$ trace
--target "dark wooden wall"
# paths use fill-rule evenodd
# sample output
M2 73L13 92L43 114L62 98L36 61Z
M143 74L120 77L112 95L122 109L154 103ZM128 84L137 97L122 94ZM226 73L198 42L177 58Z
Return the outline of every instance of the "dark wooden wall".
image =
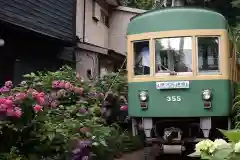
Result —
M59 69L63 65L64 61L58 58L64 47L58 40L27 30L23 28L8 24L2 24L3 28L0 30L1 36L5 41L5 45L0 48L0 56L1 54L0 63L0 86L5 82L3 81L12 80L16 84L22 80L22 75L40 70L51 70L53 71Z
M75 0L0 0L0 19L19 26L50 36L61 40L68 41L73 41L75 37L75 22L76 8Z

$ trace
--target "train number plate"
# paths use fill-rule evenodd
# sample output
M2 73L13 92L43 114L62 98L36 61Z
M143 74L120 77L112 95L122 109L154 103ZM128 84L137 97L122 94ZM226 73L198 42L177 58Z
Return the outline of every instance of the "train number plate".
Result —
M170 82L156 82L156 89L176 89L189 88L189 81L174 81Z

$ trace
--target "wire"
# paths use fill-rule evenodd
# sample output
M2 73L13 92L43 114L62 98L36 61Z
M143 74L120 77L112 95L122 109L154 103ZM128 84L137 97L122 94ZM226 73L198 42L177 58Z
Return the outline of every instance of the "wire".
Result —
M115 82L119 75L121 70L126 62L127 58L128 57L126 57L120 68L120 69L117 74L114 78L114 79L107 92L105 96L103 101L105 101L112 87L115 83Z

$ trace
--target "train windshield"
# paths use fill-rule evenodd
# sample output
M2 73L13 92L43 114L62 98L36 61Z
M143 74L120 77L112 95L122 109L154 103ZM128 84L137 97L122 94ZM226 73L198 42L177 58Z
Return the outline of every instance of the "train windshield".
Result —
M155 69L156 73L163 74L168 74L172 72L179 74L179 73L192 74L192 37L175 37L173 38L166 38L156 39L155 44Z
M219 37L197 37L197 41L198 57L198 73L203 74L218 74L219 72Z
M133 43L134 51L134 75L150 75L150 58L149 45L149 41L138 41Z

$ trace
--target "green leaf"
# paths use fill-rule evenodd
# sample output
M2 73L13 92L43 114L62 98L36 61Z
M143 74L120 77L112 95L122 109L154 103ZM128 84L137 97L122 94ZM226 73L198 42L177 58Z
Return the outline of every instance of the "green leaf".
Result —
M224 130L219 130L222 132L225 137L227 137L230 142L232 142L236 143L240 141L240 130L238 129L234 129L236 130L228 130L230 131Z
M107 145L104 139L101 139L100 142L103 146L107 147Z
M233 151L233 149L229 147L230 148L224 148L217 150L214 154L214 159L217 160L223 160L228 158Z
M53 132L49 132L51 133L47 133L49 134L47 135L50 141L51 140L52 141L55 136L55 133Z
M30 74L32 77L35 76L35 73L31 72Z
M197 152L193 152L195 153L192 153L187 156L195 158L193 157L197 158L200 157L200 154Z

